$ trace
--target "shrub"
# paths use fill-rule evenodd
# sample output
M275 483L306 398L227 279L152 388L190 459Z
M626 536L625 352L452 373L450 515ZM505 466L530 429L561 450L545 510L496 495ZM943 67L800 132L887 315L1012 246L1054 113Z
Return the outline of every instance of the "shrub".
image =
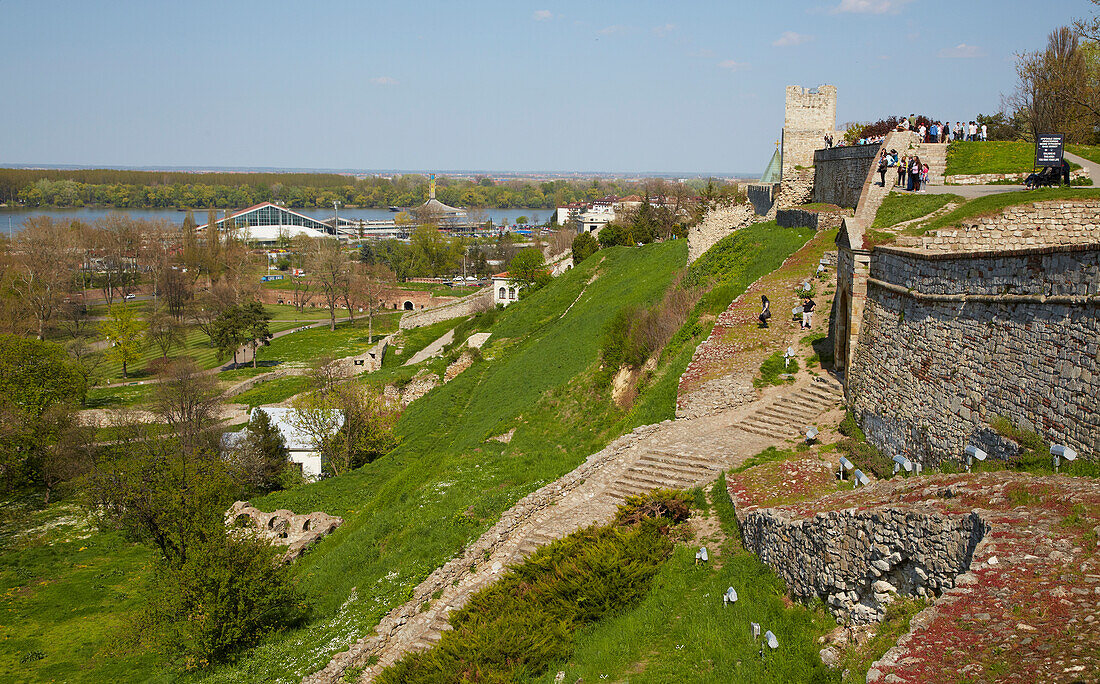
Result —
M778 385L793 382L793 378L782 378L781 375L793 375L798 372L799 366L797 359L791 357L785 364L783 352L776 352L763 361L760 368L760 377L753 380L754 387L760 388L772 385Z
M676 523L683 522L690 517L693 500L687 493L665 489L659 489L643 495L630 496L620 508L615 518L615 525L628 526L636 525L647 519L663 519Z
M176 569L162 562L158 565L147 617L162 649L180 658L187 669L198 669L226 659L233 653L256 643L271 634L301 622L308 615L309 607L302 593L293 579L290 568L278 559L279 551L264 540L245 534L232 533L219 529L189 555L187 561Z
M575 266L599 250L599 244L595 238L588 232L582 232L573 239L572 246L572 254Z

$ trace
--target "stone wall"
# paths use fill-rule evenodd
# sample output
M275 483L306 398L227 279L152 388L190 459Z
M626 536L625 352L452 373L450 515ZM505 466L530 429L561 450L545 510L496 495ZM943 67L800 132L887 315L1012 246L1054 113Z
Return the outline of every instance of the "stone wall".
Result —
M880 145L865 145L816 150L813 155L813 163L815 170L812 201L835 204L842 207L853 208L857 206L871 167L875 164Z
M400 320L399 328L403 330L430 325L442 321L471 315L492 308L492 288L486 288L462 298L434 308L405 313Z
M688 264L692 263L712 246L726 236L739 229L761 220L751 204L737 204L735 205L715 208L708 213L701 223L689 229L688 234Z
M789 171L785 171L781 182L780 192L772 209L773 213L781 207L788 208L813 202L813 193L815 170L812 166L807 168L792 169Z
M782 148L782 178L786 179L794 171L796 166L812 168L814 151L824 146L824 135L835 132L836 120L837 90L834 86L824 85L814 89L808 89L797 86L788 86L786 90Z
M955 578L968 570L975 548L989 528L975 512L968 515L946 515L889 508L873 510L849 509L819 513L811 518L796 518L783 509L745 510L739 507L737 515L745 548L754 553L784 580L792 596L804 600L822 599L837 617L854 625L881 621L893 593L915 596L932 596L954 586Z
M866 305L849 379L849 400L870 441L890 456L901 453L929 464L961 459L965 445L976 444L994 456L1010 454L1013 449L988 427L995 416L1004 416L1018 426L1038 432L1047 441L1071 445L1084 458L1095 458L1100 449L1100 412L1094 399L1100 395L1100 243L967 253L930 253L898 248L877 248L871 252Z
M765 184L750 184L746 186L747 197L749 201L758 215L763 216L768 213L775 201L780 189L780 184L776 183L769 183Z
M904 246L914 246L930 252L972 252L996 249L1013 249L1065 245L1100 243L1100 200L1053 200L1006 208L1002 214L964 219L961 226L937 230L932 234L898 242Z
M799 227L807 227L816 230L822 230L839 229L844 217L842 213L835 211L821 212L796 209L785 209L776 211L776 220L779 226L788 228Z
M1031 172L1014 173L970 174L960 174L945 176L945 183L951 185L980 185L991 184L1000 181L1014 180L1023 183ZM1089 170L1081 168L1070 171L1071 181L1082 178L1090 178Z

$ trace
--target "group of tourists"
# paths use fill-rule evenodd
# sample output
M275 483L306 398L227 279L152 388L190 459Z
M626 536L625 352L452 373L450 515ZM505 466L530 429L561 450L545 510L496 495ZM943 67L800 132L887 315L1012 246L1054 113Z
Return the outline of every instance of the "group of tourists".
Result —
M918 155L900 156L895 148L888 151L884 150L880 153L876 169L880 176L880 187L886 187L886 174L891 167L896 169L897 179L895 187L903 187L910 192L925 192L924 187L928 184L929 165L921 161Z
M812 317L816 304L813 299L809 297L804 297L801 307L801 321L800 326L803 330L812 328ZM770 302L766 295L761 295L762 305L762 310L758 317L760 327L768 328L768 322L771 317L770 306ZM795 309L797 315L798 309Z
M933 122L928 125L916 122L916 117L912 115L898 124L897 131L915 130L923 143L941 143L963 141L988 141L988 128L986 124L979 124L973 120L965 123L958 121L952 126L949 121L943 122Z

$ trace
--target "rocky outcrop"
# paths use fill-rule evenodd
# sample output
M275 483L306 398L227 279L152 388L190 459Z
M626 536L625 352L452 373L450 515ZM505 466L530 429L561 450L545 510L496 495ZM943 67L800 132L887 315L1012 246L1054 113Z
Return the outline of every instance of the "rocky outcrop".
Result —
M288 547L283 557L285 562L292 562L301 556L308 548L336 530L343 522L342 518L319 512L297 515L287 509L281 509L271 512L265 512L253 507L248 501L236 501L226 513L226 523L231 529L244 530L269 540L274 544Z

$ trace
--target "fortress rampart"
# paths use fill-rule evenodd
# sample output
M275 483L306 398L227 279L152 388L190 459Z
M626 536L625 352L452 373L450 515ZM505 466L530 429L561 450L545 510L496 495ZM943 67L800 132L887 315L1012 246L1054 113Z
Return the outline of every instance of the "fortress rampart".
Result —
M1015 449L988 426L998 415L1023 428L1033 430L1049 441L1071 445L1084 457L1095 457L1100 450L1100 323L1100 241L1013 248L1004 235L1019 232L1018 240L1063 243L1094 230L1097 207L1075 205L1058 208L1028 207L979 223L979 233L963 229L925 238L935 250L880 247L871 250L862 322L848 378L849 400L870 441L889 455L904 454L930 464L959 459L967 444L980 446L996 457L1010 456ZM1019 217L1037 217L1053 220L1040 231L1028 228ZM1010 248L960 252L990 243L1005 244ZM1093 217L1091 224L1079 215L1069 224L1064 219L1083 209Z
M830 203L849 208L855 208L859 201L866 179L871 168L875 163L880 146L879 144L823 149L817 149L813 154L814 176L812 200L816 202Z

